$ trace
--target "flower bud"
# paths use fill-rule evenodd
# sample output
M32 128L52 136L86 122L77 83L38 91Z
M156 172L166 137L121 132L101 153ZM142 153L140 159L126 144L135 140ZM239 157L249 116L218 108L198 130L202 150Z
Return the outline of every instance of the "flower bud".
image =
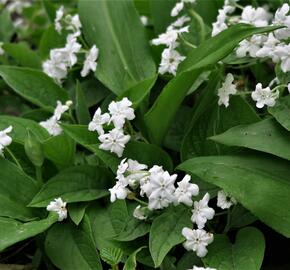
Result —
M37 137L29 130L28 129L27 134L25 140L24 146L26 155L33 164L33 165L37 167L41 167L44 161L44 156L42 146Z

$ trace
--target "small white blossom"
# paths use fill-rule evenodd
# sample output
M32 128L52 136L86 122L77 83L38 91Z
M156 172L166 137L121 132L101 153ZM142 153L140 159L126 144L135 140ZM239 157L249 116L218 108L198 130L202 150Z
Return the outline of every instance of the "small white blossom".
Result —
M263 88L261 83L257 83L255 91L252 92L251 96L254 101L256 101L256 107L258 108L262 108L266 105L267 106L272 107L275 105L276 101L275 101L278 97L279 96L279 92L278 91L274 92L271 91L270 87Z
M124 184L119 181L117 181L115 185L115 186L110 189L109 190L111 195L110 197L110 201L113 202L117 200L118 199L124 200L127 196L129 192L128 188Z
M163 74L168 73L173 74L175 77L178 66L185 58L185 57L180 55L178 51L171 49L165 49L162 54L162 57L160 65L158 70L159 74Z
M290 83L288 83L287 88L290 95Z
M177 183L178 186L175 191L174 195L177 203L183 203L189 206L192 206L193 202L192 200L192 196L197 196L199 192L199 187L195 184L190 183L191 177L188 175L186 175L181 181Z
M183 26L185 23L190 21L191 19L187 16L184 15L180 17L168 27L172 28L170 29L177 28L183 27Z
M95 112L92 120L89 124L88 126L88 130L91 131L97 131L99 135L105 134L104 133L103 125L108 123L110 119L110 115L107 113L102 114L101 109L102 108L98 108Z
M50 202L46 209L49 211L56 212L58 215L58 221L62 221L67 218L67 213L66 204L68 204L61 199L62 198L57 198Z
M197 256L202 257L206 256L207 252L207 246L211 243L212 243L214 238L212 233L208 233L204 230L200 229L194 230L186 227L182 229L182 234L186 239L186 240L183 245L189 252L191 250L196 252Z
M250 55L248 56L255 58L257 55L257 53L262 47L267 40L267 37L263 35L254 35L249 39L244 40L239 43L239 46L236 51L236 55L239 57L243 57L247 56L248 53Z
M62 5L56 12L56 16L54 22L55 26L55 30L59 33L61 33L62 29L61 21L64 15L64 8Z
M78 14L77 14L73 16L69 15L68 14L65 18L66 25L67 23L66 29L69 30L73 31L75 36L79 36L81 34L80 30L82 26L80 21L79 16Z
M277 61L275 62L281 61L281 67L282 71L286 73L286 72L290 71L290 44L286 45L281 44L281 45L276 46L274 53L275 57L276 57L274 60L276 59Z
M148 17L143 15L141 17L140 15L140 20L143 25L146 26L148 25L149 21Z
M13 126L9 126L9 127L5 129L0 131L0 155L3 156L3 151L5 147L9 146L12 142L12 138L10 136L6 135L11 132L13 128L11 127Z
M275 50L276 46L279 42L279 40L275 38L276 37L272 34L274 33L270 33L267 38L267 40L263 43L263 47L260 49L255 53L256 57L258 57L262 58L266 57L273 58L271 59L275 62L278 62L279 58L275 55Z
M2 42L0 42L0 55L3 55L5 52L3 48L4 43Z
M192 269L187 269L190 270L218 270L214 268L210 268L206 267L207 268L194 266L193 267Z
M139 205L134 209L133 216L137 219L142 220L146 220L147 218L146 213L146 209L145 207L141 207L141 205Z
M26 0L13 0L8 3L7 7L6 7L9 12L12 13L16 13L21 14L23 10L24 9L31 6L31 2Z
M88 75L91 69L94 73L95 72L97 67L97 63L96 61L98 57L99 51L99 49L94 45L86 55L86 59L85 59L83 68L81 72L81 76L84 77Z
M123 153L125 146L129 141L130 139L130 135L126 135L124 134L122 129L119 129L115 128L111 130L110 129L109 133L103 134L98 137L101 143L99 147L100 149L104 150L109 151L116 154L119 157L121 157Z
M283 4L281 8L280 8L276 11L275 16L273 21L273 25L284 26L286 26L286 28L278 29L274 31L276 38L282 40L286 39L290 37L290 16L289 14L290 8L289 4L285 3L286 4Z
M233 205L237 203L236 199L228 194L228 193L223 190L219 190L217 196L217 206L223 209L227 209L231 207Z
M209 207L208 204L210 197L208 193L206 193L203 198L202 200L194 202L194 208L192 211L192 216L191 218L192 222L197 224L199 230L200 229L204 228L204 227L207 220L212 220L215 214L215 213L214 209Z
M234 82L234 78L232 74L230 73L228 73L224 82L222 85L222 87L218 89L218 95L219 99L218 101L218 105L222 105L222 104L226 107L230 106L229 105L229 96L237 93L237 89L235 84L232 82Z
M126 118L128 120L132 120L135 118L134 109L130 106L132 106L132 102L126 97L120 101L114 102L116 101L112 101L109 105L108 109L111 115L111 117L110 121L113 122L114 126L117 128L121 128L124 126Z
M174 184L177 177L177 174L171 175L166 171L160 171L158 172L153 172L150 176L150 189L148 190L146 195L148 196L149 202L148 207L150 210L157 209L161 209L167 207L170 203L174 202L174 193L175 189Z
M171 11L171 16L174 17L175 17L183 10L184 6L184 2L182 0L181 2L177 2L176 4Z
M251 24L257 27L261 27L269 25L268 24L268 22L271 17L267 11L267 10L261 7L255 8L249 5L244 8L241 17L241 21L239 22L244 23Z

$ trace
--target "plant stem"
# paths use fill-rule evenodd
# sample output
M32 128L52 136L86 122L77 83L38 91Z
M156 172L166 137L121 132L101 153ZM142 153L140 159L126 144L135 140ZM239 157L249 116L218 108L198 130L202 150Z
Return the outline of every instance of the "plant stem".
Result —
M44 184L43 183L42 175L42 171L41 167L37 166L35 167L36 177L36 178L40 185Z
M231 211L232 210L228 209L227 222L223 232L225 234L229 231L230 227L231 217Z
M133 200L134 200L141 204L145 206L149 206L147 205L149 204L143 201L138 199L139 198L134 197Z
M19 168L20 169L23 171L23 168L22 167L15 156L12 152L7 146L6 149L7 153L9 153L9 154L15 163Z
M204 22L201 16L197 13L191 8L188 10L190 15L196 19L200 27L201 37L201 42L203 42L205 40L206 36L206 31Z

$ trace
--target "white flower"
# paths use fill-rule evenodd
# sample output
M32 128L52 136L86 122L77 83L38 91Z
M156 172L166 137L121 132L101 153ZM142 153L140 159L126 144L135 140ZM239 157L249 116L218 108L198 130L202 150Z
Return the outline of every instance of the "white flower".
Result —
M234 82L234 78L232 74L230 73L228 73L224 82L222 85L222 87L218 89L218 95L219 99L218 101L218 105L222 105L222 104L226 107L230 106L229 105L229 96L237 93L237 89L235 84L232 82Z
M212 24L213 29L212 32L212 37L215 36L221 32L227 29L228 27L226 23L224 22L220 22L218 21Z
M56 16L54 22L55 26L55 30L59 33L61 33L62 29L62 27L61 23L60 23L63 17L64 13L64 8L62 5L56 12Z
M98 57L99 51L99 49L94 45L86 55L86 59L85 59L83 68L81 72L81 76L84 77L88 75L91 69L94 73L95 72L97 67L97 63L96 61Z
M12 0L14 1L10 1L7 6L7 10L11 13L15 13L13 12L20 14L22 13L23 9L31 6L31 3L29 1L25 0Z
M159 35L158 38L156 38L152 40L152 44L157 46L158 45L166 45L166 46L175 48L177 45L176 46L176 41L178 37L178 31L174 29L171 29L167 31L166 32Z
M57 198L50 202L46 209L49 211L56 212L58 215L58 221L62 221L67 218L67 213L66 204L68 204L61 199L62 198Z
M115 199L125 199L127 196L129 192L129 191L124 184L119 181L117 181L115 185L115 186L110 189L109 190L111 195L110 197L110 201L113 202L117 200Z
M274 33L270 33L267 38L267 40L263 43L263 47L260 49L255 53L256 57L260 57L262 58L267 57L272 58L275 63L276 61L277 63L278 59L276 60L275 50L276 46L279 42L279 40L275 38L276 37L272 34Z
M184 16L179 17L176 21L171 24L171 27L175 28L179 28L183 26L185 23L190 21L191 20L188 16L182 15Z
M59 124L59 120L61 119L62 114L66 112L72 104L72 101L68 100L64 105L59 101L57 101L57 105L54 111L54 112L53 116L46 120L39 123L42 127L46 129L50 135L55 136L59 135L62 133L62 129Z
M274 25L285 26L288 28L279 29L274 31L275 35L278 39L282 40L286 39L290 37L290 15L288 15L290 10L289 4L285 3L286 4L283 4L281 8L280 8L276 11L275 16L273 22Z
M256 101L256 107L258 108L262 108L266 105L267 106L272 107L275 105L275 101L278 97L279 96L279 92L277 91L273 93L270 88L270 87L263 88L261 83L257 83L255 91L252 92L251 96L254 101Z
M139 205L134 209L133 216L137 219L141 220L145 220L147 219L146 212L147 209L144 206L142 209L141 205Z
M124 126L126 118L128 120L133 120L135 117L134 110L135 109L131 108L132 104L132 102L126 97L120 101L114 102L116 101L112 101L109 105L108 109L111 115L111 117L110 122L114 122L113 123L116 128L121 128Z
M140 15L140 20L143 25L146 26L148 25L148 21L149 21L147 16L143 16L145 15L141 16Z
M189 228L186 227L182 229L182 234L186 239L186 240L183 245L184 245L185 249L195 251L197 255L197 256L202 257L206 256L207 252L208 252L206 246L207 248L208 244L212 243L214 238L212 233L208 233L204 230L196 229L198 230L193 230Z
M184 3L182 0L181 2L177 2L173 9L171 11L171 16L174 17L176 16L181 12L184 7Z
M226 192L223 190L219 190L217 196L217 206L223 209L227 209L231 207L233 205L237 203L236 199L232 197Z
M126 135L124 134L122 129L119 129L115 128L111 130L110 129L109 133L100 135L98 138L101 143L99 147L100 149L112 152L113 153L117 154L118 157L121 157L123 153L125 146L129 141L130 139L130 135Z
M4 43L2 42L0 42L0 55L3 55L5 52L3 48Z
M175 189L174 184L177 177L177 174L171 175L166 171L161 171L156 173L154 171L150 176L150 189L148 190L146 195L148 196L149 202L148 207L150 210L155 209L161 209L167 207L170 203L174 202L174 193Z
M180 55L176 50L170 49L165 49L162 54L162 57L160 65L158 70L159 74L163 74L168 73L173 74L175 77L178 66L185 58L185 57Z
M97 131L99 135L105 134L104 133L103 125L108 123L110 119L110 115L107 113L102 114L101 109L102 108L98 108L95 112L92 120L89 124L88 126L88 130L91 131Z
M281 44L281 45L276 46L274 53L275 56L277 61L277 63L279 59L281 62L281 67L282 71L286 73L286 72L290 71L290 45L285 45Z
M78 14L77 14L73 16L69 15L66 16L65 19L67 25L66 29L69 30L73 31L75 36L79 36L80 34L80 30L82 26L80 21L79 16Z
M287 88L290 95L290 83L288 83Z
M206 267L207 268L194 266L193 267L192 269L187 269L190 270L218 270L214 268L210 268Z
M195 184L190 183L191 178L189 175L185 175L185 176L181 181L177 183L178 187L179 188L176 188L174 195L177 203L183 203L189 206L192 206L193 202L192 200L192 196L197 196L199 192L199 187Z
M65 57L64 58L64 62L66 62L67 66L70 67L74 66L77 62L77 58L76 53L78 53L79 52L81 48L81 44L78 43L76 37L69 35L67 38L67 42L65 48L61 49L59 49L63 51Z
M260 50L264 43L265 42L267 41L267 37L263 35L253 35L250 39L241 41L239 44L239 46L236 51L237 56L240 57L245 57L248 53L251 57L255 58L258 51Z
M3 155L3 151L5 147L10 145L12 142L12 138L10 136L6 135L11 132L13 128L11 127L13 126L9 126L9 127L5 129L0 131L0 155Z
M215 212L213 208L208 207L208 204L210 197L208 193L206 193L203 198L202 200L194 202L194 209L192 210L192 214L193 214L191 218L192 222L197 224L199 230L200 229L204 228L206 222L209 220L213 219Z
M267 11L263 8L261 7L255 8L249 5L244 8L241 17L241 21L239 22L251 24L257 27L267 26L268 24L268 22L271 17Z
M68 73L66 64L60 61L58 61L62 59L57 59L57 57L54 57L54 59L50 59L45 61L42 66L43 70L44 74L45 73L52 78L59 84L61 84L64 78L66 78L67 74ZM52 54L52 51L51 52Z

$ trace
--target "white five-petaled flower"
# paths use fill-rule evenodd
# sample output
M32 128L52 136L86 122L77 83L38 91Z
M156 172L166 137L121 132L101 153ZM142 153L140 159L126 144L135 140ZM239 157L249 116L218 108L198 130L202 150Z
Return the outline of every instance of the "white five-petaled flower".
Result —
M66 112L72 104L72 101L68 100L64 105L59 101L57 101L57 107L55 108L53 116L46 120L39 123L42 127L46 129L50 135L55 136L56 136L62 133L62 129L59 124L62 114Z
M112 101L109 105L108 109L111 115L110 122L114 122L113 123L116 128L123 128L126 119L128 120L132 120L135 118L134 109L130 106L132 106L132 102L126 97L120 101L114 102L116 101Z
M214 209L208 206L208 204L210 197L208 193L206 193L203 198L199 201L195 201L194 204L194 208L192 211L192 216L191 218L192 222L197 224L198 229L203 229L207 221L213 219L215 213Z
M275 38L274 34L272 33L271 32L268 36L266 41L264 42L263 43L263 47L254 53L256 56L257 57L263 58L266 57L273 58L271 59L275 62L278 62L279 60L279 56L278 58L276 54L275 56L275 49L277 44L279 44L279 40Z
M110 201L113 202L117 200L118 199L124 200L127 196L129 192L129 190L126 186L128 185L126 185L120 181L117 181L115 185L110 190L109 188L110 196Z
M268 22L271 17L267 10L261 7L255 8L249 5L243 9L243 11L241 17L241 23L246 23L251 24L257 27L261 27L269 25L268 24Z
M233 205L237 203L236 199L228 194L228 193L223 190L219 190L217 196L217 206L223 209L227 209L231 207Z
M178 66L185 58L184 56L180 55L178 51L171 49L165 49L162 54L161 62L158 70L159 74L163 74L168 73L173 74L175 77Z
M86 55L86 59L85 59L83 68L81 72L81 76L84 77L88 75L91 69L94 73L95 72L97 67L97 63L96 61L98 57L99 51L99 49L94 45Z
M262 48L264 44L267 40L267 37L263 35L254 35L249 39L244 40L239 43L239 47L237 48L236 53L237 57L244 57L248 55L249 53L249 56L254 58L258 56L257 55L258 51Z
M107 113L102 114L101 109L102 108L98 108L95 112L92 120L89 124L88 126L88 130L91 131L98 131L96 132L100 135L104 134L104 132L103 125L108 123L110 119L110 115Z
M194 266L193 267L192 269L187 269L190 270L218 270L214 268L210 268L206 267L207 268Z
M230 106L229 105L229 96L237 93L237 89L235 84L232 82L234 82L234 78L232 74L230 73L228 73L224 82L222 85L222 87L218 89L218 94L217 94L219 98L218 103L218 105L222 105L222 104L226 107Z
M122 129L115 128L111 130L110 129L109 133L101 134L98 138L101 143L99 147L100 149L112 152L113 153L117 154L118 157L121 157L123 153L125 146L129 141L130 139L130 135L125 135Z
M12 142L12 138L10 136L6 135L11 132L13 128L11 127L13 126L9 126L9 127L1 131L0 132L0 155L3 155L3 151L5 147L10 145Z
M266 106L273 107L274 106L279 95L279 92L277 91L273 92L270 88L270 87L263 88L261 83L259 83L256 85L256 89L251 94L252 99L255 101L256 101L256 107L259 108L263 108L266 104Z
M197 196L199 192L199 187L195 184L190 183L191 178L189 175L185 175L185 176L181 181L177 183L178 186L175 191L174 194L176 202L177 203L183 203L189 206L192 206L193 202L192 200L192 196Z
M186 227L182 229L182 234L186 239L186 240L183 245L184 245L185 249L195 251L197 255L197 256L202 257L206 256L207 252L207 248L208 244L212 243L214 238L213 234L209 233L204 230L200 229L194 230Z
M184 6L184 2L182 1L179 2L178 1L171 11L171 16L174 17L175 17L183 10Z
M286 73L286 72L290 71L290 44L286 45L282 44L280 44L275 47L274 54L276 62L281 61L281 70Z
M289 14L290 8L289 4L285 3L278 9L277 10L274 17L273 24L276 25L282 26L286 26L286 28L278 29L274 31L275 37L281 40L282 40L286 39L290 37L290 16Z
M68 203L64 202L61 198L57 198L50 202L46 209L49 211L56 212L58 215L58 221L62 221L67 218L67 213L66 204Z
M64 15L64 8L62 5L56 12L56 16L54 22L55 26L55 30L59 33L61 33L62 29L61 21Z
M147 211L146 207L141 207L141 205L139 205L134 209L133 214L133 216L137 219L142 220L146 220L147 218L146 213L146 209Z

